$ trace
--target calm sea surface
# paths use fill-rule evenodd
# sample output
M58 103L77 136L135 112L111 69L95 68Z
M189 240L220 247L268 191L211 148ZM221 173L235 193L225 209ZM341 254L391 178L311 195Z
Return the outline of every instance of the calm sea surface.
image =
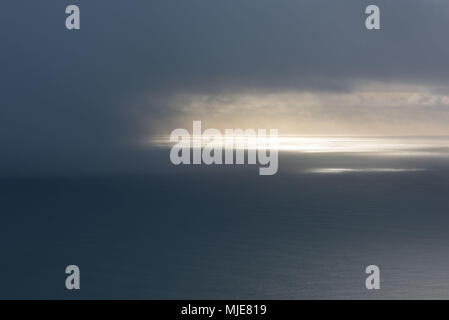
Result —
M171 166L167 149L157 148L148 152L148 162L154 161L156 169L137 175L66 177L0 178L0 298L118 298L151 299L312 299L449 298L449 175L448 138L390 139L335 142L322 148L319 141L307 141L294 150L280 152L278 175L258 176L258 166ZM75 264L81 268L81 290L72 292L65 289L65 266ZM381 268L381 290L369 291L365 289L365 267L372 263Z

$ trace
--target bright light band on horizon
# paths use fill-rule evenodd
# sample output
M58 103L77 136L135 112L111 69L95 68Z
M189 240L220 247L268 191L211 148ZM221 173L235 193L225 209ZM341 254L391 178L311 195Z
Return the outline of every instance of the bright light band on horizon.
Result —
M259 147L268 148L274 148L280 151L288 152L311 153L378 153L392 155L420 155L424 156L437 155L449 155L449 137L431 137L427 138L397 137L359 137L337 136L283 136L273 137L223 136L219 137L215 136L201 136L191 136L190 143L186 143L185 147L196 145L203 147L207 145L220 148L245 149L251 150ZM152 146L169 147L172 145L168 136L159 136L151 139L147 142Z

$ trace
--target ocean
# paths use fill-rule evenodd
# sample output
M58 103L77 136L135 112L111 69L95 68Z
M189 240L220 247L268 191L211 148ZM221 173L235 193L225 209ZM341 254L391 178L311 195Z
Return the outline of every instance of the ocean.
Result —
M169 149L160 146L148 147L148 161L159 162L145 173L72 176L4 177L0 180L0 298L59 299L407 299L448 299L449 293L449 138L364 138L355 143L353 139L339 140L324 148L317 148L317 141L280 152L278 174L271 176L258 176L258 165L222 166L173 166L169 160ZM79 266L81 273L81 290L68 291L65 287L65 267L71 264ZM376 264L380 269L381 289L367 291L365 267Z

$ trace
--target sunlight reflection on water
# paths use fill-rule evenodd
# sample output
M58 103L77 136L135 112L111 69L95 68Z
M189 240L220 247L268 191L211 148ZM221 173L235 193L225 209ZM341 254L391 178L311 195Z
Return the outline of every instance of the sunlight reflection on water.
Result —
M305 173L328 174L332 174L355 173L384 173L405 172L409 172L424 171L428 169L410 168L313 168L315 169L304 170Z
M361 137L339 136L281 136L275 138L265 137L253 137L246 139L248 137L237 136L229 137L235 141L233 145L227 137L223 136L215 137L191 137L184 145L184 147L190 147L196 142L203 147L207 145L218 148L251 149L257 148L257 146L266 146L270 145L281 152L318 153L366 153L382 155L399 156L449 156L449 137ZM153 146L169 147L175 144L170 141L169 136L160 136L149 140L149 144Z

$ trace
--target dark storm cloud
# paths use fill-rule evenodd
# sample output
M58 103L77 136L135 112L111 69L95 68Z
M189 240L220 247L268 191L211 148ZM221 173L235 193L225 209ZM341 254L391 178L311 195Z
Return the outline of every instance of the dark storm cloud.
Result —
M247 89L350 91L355 83L363 81L390 81L444 85L449 79L449 43L446 38L449 27L449 3L445 1L362 1L358 0L338 1L237 0L133 1L31 1L6 0L0 9L1 63L0 147L3 155L0 161L0 173L53 170L68 171L83 168L87 171L130 166L129 141L152 129L144 125L169 116L169 97L175 92L198 92L243 91ZM377 4L381 10L381 31L367 31L364 27L364 8L369 4ZM76 3L81 8L81 31L69 31L64 28L65 6Z

